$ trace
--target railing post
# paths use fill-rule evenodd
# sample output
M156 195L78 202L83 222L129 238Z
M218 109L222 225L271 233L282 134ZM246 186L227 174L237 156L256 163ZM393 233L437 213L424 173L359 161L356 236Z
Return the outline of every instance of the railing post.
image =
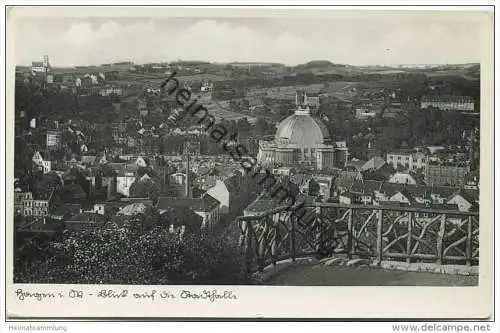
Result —
M281 213L279 212L275 214L274 213L272 222L273 222L272 226L273 230L272 229L273 236L272 240L271 247L272 265L276 265L276 256L277 258L276 251L276 247L278 232L279 221Z
M290 235L290 254L292 261L295 261L296 257L296 243L295 239L296 235L295 215L294 214L290 214L289 216L290 222L290 231L289 229Z
M383 227L383 211L379 209L378 213L377 232L377 252L376 250L377 256L377 265L381 265L382 260L383 256L383 245L382 241Z
M316 208L315 206L315 222L317 229L315 243L316 241L316 246L315 250L316 250L318 254L322 255L324 252L324 237L325 237L323 228L323 224L321 218L321 207L317 206Z
M472 262L472 216L468 216L467 220L467 224L466 243L466 264L467 266L471 266Z
M261 273L264 269L265 261L265 250L266 244L265 244L267 236L269 224L269 218L265 217L263 221L264 225L262 231L262 233L257 240L258 240L259 244L258 257L258 268Z
M406 260L408 264L409 263L411 262L411 256L412 248L411 250L412 240L412 236L413 222L412 220L413 214L412 212L408 212L408 231L406 251L407 256Z
M437 243L437 250L438 258L437 263L440 265L444 264L443 263L443 241L445 232L446 220L446 214L442 214L441 216L441 220L438 234Z
M252 232L250 232L250 228L253 228L253 222L254 221L250 220L249 221L245 221L246 226L245 231L245 258L247 274L250 274L252 269L253 253L253 248L252 250L253 245L252 238Z
M349 260L352 259L353 251L353 209L349 209L348 219L348 223L347 244L347 255Z

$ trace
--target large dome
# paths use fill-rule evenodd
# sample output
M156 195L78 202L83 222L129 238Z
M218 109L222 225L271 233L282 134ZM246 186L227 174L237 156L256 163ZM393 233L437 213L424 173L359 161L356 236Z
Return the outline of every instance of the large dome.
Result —
M327 143L330 139L329 133L327 128L319 118L308 114L299 114L295 114L290 116L281 122L276 133L276 139L288 139L289 143L297 144L300 147L314 147L318 144Z

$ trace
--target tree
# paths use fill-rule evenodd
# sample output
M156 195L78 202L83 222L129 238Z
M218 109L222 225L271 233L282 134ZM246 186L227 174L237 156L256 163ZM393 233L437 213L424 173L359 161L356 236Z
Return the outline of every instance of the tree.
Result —
M34 196L40 196L38 197L48 198L53 193L57 195L62 188L62 182L59 176L55 172L51 172L43 175L39 173L34 182L33 187Z
M155 203L158 198L159 192L159 187L155 181L154 183L151 179L147 179L143 180L139 179L132 183L129 190L130 194L130 197L135 198L148 198L154 201Z
M318 183L318 182L313 179L311 179L309 183L309 195L314 196L316 196L320 194L320 186Z
M257 121L254 126L256 132L260 134L264 134L268 132L269 128L269 125L266 120L262 118L258 118Z
M61 240L49 243L48 248L43 251L34 251L35 257L23 257L24 260L16 260L14 274L16 283L75 283L96 284L100 283L111 284L239 284L248 282L243 269L244 259L236 242L224 236L214 236L202 233L186 233L181 239L178 234L169 232L168 228L156 227L148 230L138 231L123 225L108 223L104 228L87 230L79 232L67 232ZM18 252L15 259L21 258L22 253Z

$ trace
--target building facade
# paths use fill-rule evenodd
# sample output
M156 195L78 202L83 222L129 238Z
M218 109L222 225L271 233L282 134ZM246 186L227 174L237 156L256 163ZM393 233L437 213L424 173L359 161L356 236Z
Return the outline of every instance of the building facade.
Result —
M48 199L38 199L34 198L32 192L25 192L23 198L22 197L23 203L23 215L26 216L43 217L48 216L52 208L53 200L52 194Z
M42 155L39 151L36 151L33 156L32 159L34 166L40 171L44 173L49 173L52 169L52 161L44 159Z
M311 167L315 169L322 170L335 167L337 162L345 164L345 160L338 161L336 157L340 151L347 156L347 147L340 145L336 146L332 141L328 130L322 121L317 117L311 114L307 98L307 94L303 92L296 92L296 110L294 115L290 116L281 122L279 126L274 139L270 141L263 140L259 141L259 151L257 157L259 164L269 168L293 166L298 166Z
M458 111L473 112L475 109L475 105L474 101L471 97L467 96L424 96L421 100L421 108L424 109L431 107L436 108L440 110L447 111Z
M442 186L463 186L470 169L466 166L452 165L438 165L430 164L425 169L424 176L424 180L427 185Z
M60 148L61 144L61 132L57 130L55 131L47 131L46 136L46 145L48 149L56 149Z
M387 164L391 165L395 170L398 166L413 171L419 169L424 169L427 164L427 157L424 153L411 150L401 150L397 151L392 151L387 154L386 160Z

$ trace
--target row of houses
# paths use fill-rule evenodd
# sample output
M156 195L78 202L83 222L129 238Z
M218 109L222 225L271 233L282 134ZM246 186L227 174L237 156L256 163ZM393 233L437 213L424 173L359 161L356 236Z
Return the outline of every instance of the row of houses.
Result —
M474 112L475 108L475 102L473 98L469 96L456 96L440 95L438 96L424 96L421 98L420 105L422 109L431 108L436 108L443 111L453 111Z

